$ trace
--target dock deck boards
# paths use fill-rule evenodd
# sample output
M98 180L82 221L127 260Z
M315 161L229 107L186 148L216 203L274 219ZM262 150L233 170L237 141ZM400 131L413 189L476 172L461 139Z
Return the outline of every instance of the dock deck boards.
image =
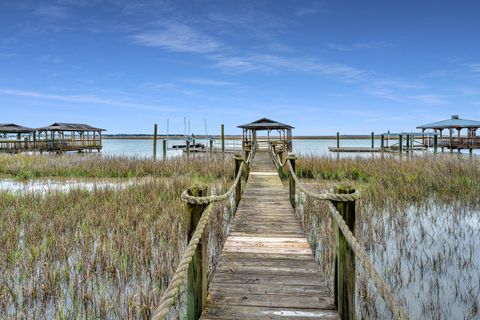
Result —
M308 243L297 221L288 198L288 192L277 175L272 161L267 152L259 151L252 164L249 178L222 252L219 263L209 288L207 304L200 319L339 319L331 294L324 284L324 278L315 261Z

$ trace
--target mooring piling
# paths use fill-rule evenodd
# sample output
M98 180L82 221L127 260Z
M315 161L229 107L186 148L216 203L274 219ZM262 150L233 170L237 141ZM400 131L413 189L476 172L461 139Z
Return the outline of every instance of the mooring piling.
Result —
M336 249L334 294L335 300L341 319L355 319L355 254L349 244L344 235L339 229L338 224L336 227ZM355 235L355 201L342 201L333 203L346 223L351 232ZM339 186L334 188L334 192L340 194L351 194L355 193L355 189L349 186Z
M225 137L224 128L224 124L221 124L221 147L222 153L225 153Z
M156 160L157 146L157 128L158 128L157 124L154 124L154 129L153 146L153 159Z

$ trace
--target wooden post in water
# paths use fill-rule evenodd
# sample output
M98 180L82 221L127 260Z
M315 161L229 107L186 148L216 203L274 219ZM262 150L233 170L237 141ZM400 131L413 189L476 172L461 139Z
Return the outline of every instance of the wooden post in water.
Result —
M355 319L355 255L340 229L336 225L336 247L335 270L335 277L334 290L335 302L341 319L346 320L350 320ZM355 235L355 201L348 201L344 202L335 202L336 207L352 233ZM335 193L346 194L352 194L356 190L349 186L337 186L334 191Z
M408 133L406 136L406 152L410 152L410 136Z
M289 196L292 207L295 208L296 206L295 198L296 190L295 182L294 178L290 172L289 170ZM287 161L290 161L293 171L294 174L296 174L296 169L295 162L297 158L293 155L290 155Z
M157 144L157 124L154 124L154 129L153 146L153 159L156 160Z
M437 152L438 144L438 136L436 132L435 131L433 138L433 144L434 154L438 153Z
M340 148L340 135L338 131L336 135L337 148Z
M188 157L190 154L190 143L187 139L186 142L186 151Z
M209 148L211 154L213 151L213 144L214 140L212 139L210 139L209 142Z
M237 208L241 198L241 178L240 180L236 186L235 197L235 201ZM242 166L243 159L241 156L237 155L235 157L235 177L237 176L240 170L241 164Z
M186 319L199 319L206 301L207 291L208 267L207 262L208 262L207 239L205 231L188 267L187 280L187 315ZM199 221L206 205L202 204L193 204L187 203L186 216L187 240L190 241L197 227ZM194 196L198 197L207 195L207 188L204 186L196 186L187 190L188 194Z
M166 160L167 156L167 141L165 138L163 141L163 159Z
M382 153L384 149L384 134L381 134L381 137L380 146Z
M221 124L221 143L222 153L225 153L225 139L224 128L224 124Z
M399 141L398 145L399 153L402 153L403 143L403 134L399 134Z
M374 132L371 132L371 147L373 150L374 146Z

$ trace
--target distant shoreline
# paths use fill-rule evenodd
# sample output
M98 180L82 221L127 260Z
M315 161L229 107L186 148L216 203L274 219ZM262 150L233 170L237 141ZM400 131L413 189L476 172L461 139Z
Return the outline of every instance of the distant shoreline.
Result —
M123 134L121 135L103 135L103 139L116 140L153 140L153 135L134 135L136 134L129 135ZM293 140L334 140L337 138L336 135L329 135L307 136L302 136L293 136ZM340 135L341 140L347 139L352 140L357 140L371 139L371 135ZM168 140L185 140L185 137L180 135L172 135L168 136L164 135L158 135L157 138L159 140L167 139ZM225 140L242 140L242 136L238 135L225 135ZM207 138L213 138L220 141L221 137L217 135L212 135ZM199 135L194 138L200 140L205 139L205 135ZM375 139L380 139L380 135L374 135ZM392 139L398 136L395 134L391 134ZM265 135L257 138L262 139L267 138ZM417 135L415 136L421 137L421 135Z

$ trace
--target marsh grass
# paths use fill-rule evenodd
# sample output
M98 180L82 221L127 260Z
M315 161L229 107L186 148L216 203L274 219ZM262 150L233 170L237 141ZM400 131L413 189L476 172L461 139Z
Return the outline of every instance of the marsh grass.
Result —
M297 166L300 174L311 189L321 192L328 190L335 184L351 184L362 191L362 198L357 202L356 217L356 236L382 275L405 306L412 319L478 319L480 299L480 204L480 167L478 159L446 155L435 157L431 156L407 157L337 159L308 156L299 158ZM312 200L297 192L297 214L323 271L330 275L329 285L333 288L333 262L335 243L335 233L328 209L325 203ZM386 319L392 316L373 284L366 278L361 267L357 262L357 317L369 319Z
M115 156L106 156L97 154L30 155L20 154L16 155L0 154L0 175L22 179L28 179L46 177L79 177L102 178L125 178L150 176L161 177L169 177L179 173L184 174L189 174L199 179L219 178L232 174L229 167L221 165L223 157L216 155L209 156L193 154L189 157L179 157L162 161L155 161L150 158Z
M318 181L329 181L350 183L362 189L363 198L368 199L370 203L382 206L387 202L393 199L397 202L422 202L433 195L437 201L448 203L455 201L462 201L466 204L475 204L479 200L480 180L480 161L472 157L449 155L442 155L432 156L426 155L411 157L407 156L399 157L387 157L334 159L330 157L303 156L299 158L297 166L297 174L303 178L309 178Z
M193 157L189 159L180 158L157 163L147 160L79 157L52 157L52 160L35 156L30 159L21 155L17 164L8 157L2 158L2 172L17 175L27 171L35 172L33 176L90 175L96 176L137 174L156 175L156 179L122 189L96 188L90 191L79 189L63 192L55 190L45 193L28 193L15 195L7 192L0 192L0 245L2 252L0 263L0 318L9 318L142 319L149 318L174 271L186 245L186 232L184 222L185 204L181 202L180 195L183 190L195 184L208 184L211 192L225 192L233 178L233 162L232 158L212 157ZM216 205L209 229L213 244L222 242L232 210L231 203ZM219 249L211 246L211 265L215 264L214 257Z

